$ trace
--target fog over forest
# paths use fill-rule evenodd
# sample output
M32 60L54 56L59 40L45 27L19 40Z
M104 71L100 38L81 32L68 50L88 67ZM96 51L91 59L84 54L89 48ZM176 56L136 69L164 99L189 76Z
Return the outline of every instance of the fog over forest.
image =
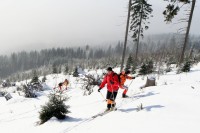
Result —
M54 47L62 47L92 45L106 45L115 44L119 41L124 42L128 0L102 0L98 1L90 0L61 0L59 1L53 0L2 0L0 3L0 43L1 47L0 51L0 55L11 54L12 52L37 50L46 49ZM184 24L175 24L185 13L181 12L179 14L175 19L172 24L166 24L162 13L165 8L167 3L162 0L149 0L149 3L152 4L153 10L153 16L150 20L149 29L144 33L147 34L176 33L178 29L185 26ZM200 30L199 25L200 18L198 14L200 11L200 2L197 0L190 32L192 34L199 35ZM132 42L131 33L129 33L129 42Z
M186 30L179 31L181 28L186 29L188 23L181 20L190 18L187 15L192 6L188 4L181 6L181 10L171 23L166 23L163 13L168 3L162 0L151 0L147 1L152 5L153 12L149 14L149 19L142 18L144 21L140 22L145 28L142 34L143 29L140 29L140 40L136 44L138 38L135 34L139 33L139 15L133 16L137 11L131 11L127 43L127 48L125 52L125 56L122 57L122 52L124 48L126 24L128 9L128 1L122 0L103 0L99 1L89 0L67 0L69 1L62 0L58 1L54 0L8 0L4 0L0 2L0 51L0 78L4 79L8 78L11 80L23 80L31 77L32 70L37 70L37 73L41 75L51 74L53 67L59 68L59 73L63 72L67 68L71 74L77 67L93 69L104 68L108 66L117 67L124 61L124 68L127 67L128 61L133 60L132 64L130 68L139 67L143 62L153 61L155 65L161 62L168 64L177 63L180 61L180 57L185 59L186 62L189 59L195 62L199 60L200 44L199 23L200 17L197 12L200 12L200 2L197 0L195 7L189 35L186 48L184 44L186 36ZM148 15L143 12L143 17ZM182 54L184 49L185 54ZM146 19L148 22L144 23Z

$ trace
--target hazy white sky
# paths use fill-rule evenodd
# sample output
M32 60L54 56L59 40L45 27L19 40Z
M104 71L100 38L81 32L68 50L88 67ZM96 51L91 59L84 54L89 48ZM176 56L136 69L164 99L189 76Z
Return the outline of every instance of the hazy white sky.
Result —
M64 46L93 44L110 43L120 40L124 41L125 28L126 24L127 8L128 0L0 0L0 55L25 50L33 50L37 49ZM167 25L165 24L162 12L164 9L166 3L161 0L148 0L153 5L154 13L154 17L149 21L151 22L150 29L145 33L152 34L174 32L176 32L178 28L176 24ZM199 34L200 28L199 26L200 20L198 13L200 13L200 1L197 0L196 6L194 14L193 21L191 29L191 33L195 34Z

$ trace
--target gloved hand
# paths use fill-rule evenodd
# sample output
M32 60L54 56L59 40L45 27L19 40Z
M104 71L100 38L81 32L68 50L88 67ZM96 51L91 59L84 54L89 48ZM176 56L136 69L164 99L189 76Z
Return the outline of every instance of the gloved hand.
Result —
M112 81L110 81L110 84L114 84L114 82Z
M100 89L99 87L98 92L100 92L101 88Z

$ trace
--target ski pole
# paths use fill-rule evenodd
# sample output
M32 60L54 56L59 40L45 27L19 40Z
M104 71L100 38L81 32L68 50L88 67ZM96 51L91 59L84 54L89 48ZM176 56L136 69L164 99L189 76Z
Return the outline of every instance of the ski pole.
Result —
M106 100L102 93L100 92L101 95L104 100L105 102Z
M133 81L133 78L132 80L128 87L129 88ZM138 75L134 76L137 77L138 77ZM134 78L134 79L135 79L136 78Z
M134 80L132 80L128 87L129 88L133 81Z

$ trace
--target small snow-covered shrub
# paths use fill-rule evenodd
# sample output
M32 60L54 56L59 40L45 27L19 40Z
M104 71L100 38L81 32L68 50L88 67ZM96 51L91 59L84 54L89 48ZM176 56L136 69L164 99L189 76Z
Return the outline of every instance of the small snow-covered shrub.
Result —
M58 119L65 119L66 115L64 115L68 113L71 111L68 111L69 106L66 106L64 102L69 99L67 98L69 97L67 97L61 94L63 93L58 91L56 92L50 93L48 97L49 97L49 99L48 103L45 104L47 105L42 106L42 110L39 113L39 117L41 121L40 123L42 124L47 121L53 117L56 117Z
M34 86L33 88L33 86L29 84L30 85L23 85L23 92L25 93L25 97L28 98L34 98L38 96L35 94Z
M84 91L84 95L89 95L93 92L93 88L95 85L99 86L101 82L99 77L98 79L97 77L97 79L93 76L95 75L85 75L84 79L83 77L82 79L84 83L83 84L82 88Z
M74 73L73 71L73 77L78 77L79 76L78 69L76 66Z
M143 63L141 67L140 66L139 74L141 75L145 75L153 72L153 61L149 60L151 61L146 62L148 63Z
M191 62L190 61L186 61L181 69L182 72L189 72L191 67Z

